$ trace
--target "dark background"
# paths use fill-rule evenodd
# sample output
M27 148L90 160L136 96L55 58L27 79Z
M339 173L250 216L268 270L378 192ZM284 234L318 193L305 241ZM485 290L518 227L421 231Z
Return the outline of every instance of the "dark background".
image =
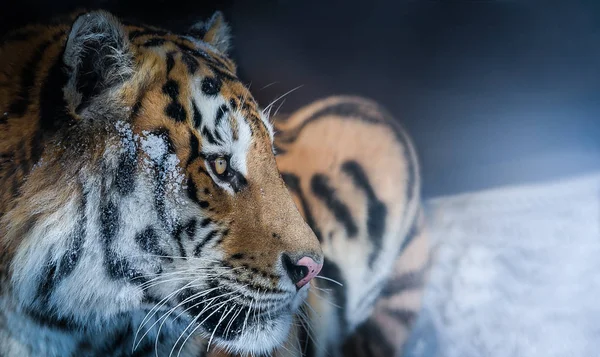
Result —
M430 197L518 183L535 182L594 172L600 168L600 1L512 1L508 0L452 1L413 0L329 1L253 1L249 0L231 1L44 1L3 1L0 5L0 31L34 20L44 21L54 15L82 7L107 9L120 16L135 17L145 22L175 30L181 29L219 9L224 12L233 29L235 48L231 56L238 62L240 77L247 83L262 106L297 86L303 86L287 96L281 111L291 111L312 100L331 94L355 94L367 96L380 102L399 118L413 137L421 158L425 196Z

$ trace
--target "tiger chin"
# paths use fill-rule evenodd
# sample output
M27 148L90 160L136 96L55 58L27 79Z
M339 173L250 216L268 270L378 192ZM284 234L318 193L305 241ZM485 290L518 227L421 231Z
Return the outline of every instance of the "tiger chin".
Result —
M106 11L77 13L63 23L29 26L5 36L0 45L0 320L0 356L70 356L157 355L199 356L211 346L242 355L267 353L284 342L290 331L293 315L306 296L311 279L319 273L324 259L318 240L297 209L278 170L274 154L272 125L236 74L235 64L228 58L229 30L220 13L192 26L186 33L176 34L158 28L121 22Z

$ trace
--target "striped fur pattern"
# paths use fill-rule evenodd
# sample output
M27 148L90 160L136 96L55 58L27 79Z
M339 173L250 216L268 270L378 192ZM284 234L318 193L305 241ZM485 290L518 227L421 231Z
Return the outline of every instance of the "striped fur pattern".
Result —
M365 98L346 96L337 96L319 100L275 121L276 133L277 163L298 207L320 241L325 257L325 264L321 274L342 284L320 279L312 284L307 307L302 310L306 320L298 335L289 340L286 349L278 351L281 356L300 355L297 351L302 351L304 356L376 356L387 357L398 355L419 309L429 258L429 248L420 203L420 181L417 157L410 139L389 113L379 105Z
M323 258L319 242L297 209L278 171L273 149L273 128L244 85L237 79L235 65L227 56L230 32L220 13L191 27L188 33L180 35L152 27L123 23L104 11L77 14L67 21L50 25L33 25L17 31L1 40L0 58L0 356L170 356L202 356L209 345L241 354L268 352L286 340L294 314L308 293L307 286L298 289L284 266L283 258L309 257L319 264Z

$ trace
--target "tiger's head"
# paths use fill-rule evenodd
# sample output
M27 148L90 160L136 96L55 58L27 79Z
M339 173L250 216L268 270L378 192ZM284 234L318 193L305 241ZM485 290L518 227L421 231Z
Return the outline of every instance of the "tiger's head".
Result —
M245 86L237 79L235 66L227 56L229 29L218 12L208 21L194 25L186 35L177 35L156 28L124 24L104 11L81 14L71 25L63 28L62 44L56 50L56 62L49 67L41 93L39 126L44 131L39 139L44 148L40 159L21 188L14 207L3 216L5 244L12 253L11 274L12 292L23 309L42 319L64 322L85 330L140 311L158 321L168 314L181 335L196 333L226 349L243 353L265 353L283 342L290 328L293 314L306 295L307 283L319 272L323 259L318 241L297 210L278 171L273 150L273 128Z

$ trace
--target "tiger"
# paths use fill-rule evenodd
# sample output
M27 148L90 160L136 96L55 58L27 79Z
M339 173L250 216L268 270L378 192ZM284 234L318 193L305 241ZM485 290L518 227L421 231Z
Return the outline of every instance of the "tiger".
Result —
M230 29L220 11L180 35L156 27L125 22L102 10L78 13L59 23L29 26L5 36L0 45L0 184L0 356L210 356L223 355L320 356L331 355L390 356L399 350L419 306L427 253L420 200L420 183L416 153L408 136L379 105L358 97L329 98L273 122L237 76L235 63L230 59Z
M228 57L230 30L221 13L192 25L186 33L176 34L162 29L119 20L107 11L86 11L49 24L31 25L5 36L0 49L0 297L0 356L201 356L213 346L244 354L263 355L282 343L291 328L294 314L308 293L309 282L320 272L324 258L317 238L298 211L277 168L273 144L273 126L236 73L236 64Z

